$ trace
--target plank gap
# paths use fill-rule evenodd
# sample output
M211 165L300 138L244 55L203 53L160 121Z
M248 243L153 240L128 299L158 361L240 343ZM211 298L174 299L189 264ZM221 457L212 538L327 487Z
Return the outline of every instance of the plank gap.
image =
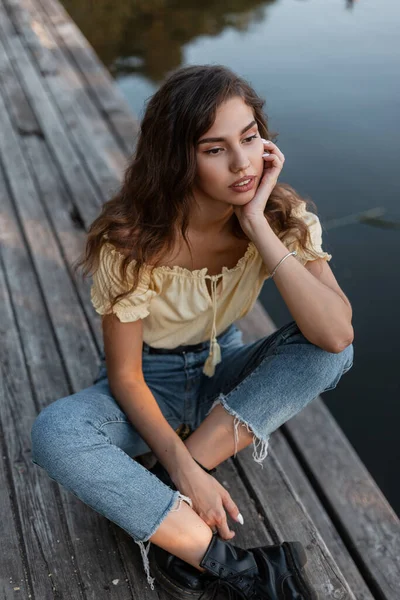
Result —
M267 515L258 496L255 491L244 469L236 457L231 459L232 460L237 472L237 474L243 482L244 485L248 494L254 503L256 509L258 513L262 515L263 519L263 523L272 539L274 544L280 544L281 541Z
M357 547L352 540L340 518L339 518L322 486L319 482L290 432L285 424L280 428L283 434L299 464L310 482L317 496L340 536L345 546L357 567L369 590L376 600L389 600L379 588L365 564L360 553L358 551Z
M36 598L33 592L34 587L32 581L27 557L24 544L23 526L19 517L18 506L16 499L17 495L12 477L10 459L6 446L4 433L1 418L0 421L0 450L4 458L3 463L10 501L11 511L18 542L18 547L24 573L25 582L27 586L27 590L32 600ZM1 255L0 257L0 268L5 274L5 271L1 262Z

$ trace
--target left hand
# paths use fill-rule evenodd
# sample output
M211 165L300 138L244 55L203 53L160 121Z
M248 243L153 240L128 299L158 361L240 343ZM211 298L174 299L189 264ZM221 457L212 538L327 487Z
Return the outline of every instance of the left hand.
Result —
M268 152L268 155L263 155L264 167L263 173L255 195L248 203L242 206L235 206L234 211L238 218L244 231L247 225L253 225L259 222L265 222L264 210L271 193L276 185L279 175L283 167L285 159L283 154L273 142L262 139L264 147L264 152Z

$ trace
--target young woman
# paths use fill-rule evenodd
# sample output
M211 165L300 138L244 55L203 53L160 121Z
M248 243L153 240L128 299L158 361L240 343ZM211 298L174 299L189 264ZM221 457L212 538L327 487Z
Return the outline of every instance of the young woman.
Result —
M229 492L211 475L215 467L253 442L255 460L261 463L266 458L269 435L322 392L333 388L353 363L352 308L328 265L331 255L323 251L319 218L289 185L277 182L285 160L282 151L271 141L262 101L245 81L223 66L190 66L174 72L147 104L135 153L118 194L105 204L89 231L83 265L86 274L93 272L92 303L102 318L104 345L101 368L93 386L52 403L40 413L32 429L32 460L52 477L100 513L127 531L140 546L149 582L153 586L145 541L152 542L151 566L158 581L177 598L199 598L219 586L228 588L233 598L315 598L302 569L306 560L301 544L294 542L243 551L233 544L227 516L243 524L243 518ZM248 314L267 278L273 278L294 320L269 336L245 345L234 322ZM134 459L151 450L159 461L151 471Z

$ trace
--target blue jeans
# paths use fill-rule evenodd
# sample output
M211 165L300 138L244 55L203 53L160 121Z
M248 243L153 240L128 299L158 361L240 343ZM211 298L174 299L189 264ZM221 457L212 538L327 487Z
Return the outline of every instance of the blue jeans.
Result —
M212 378L202 374L202 368L208 354L208 342L197 346L196 351L175 349L164 354L153 353L147 344L143 345L143 372L145 380L170 425L176 430L183 423L194 431L218 402L233 416L233 434L237 443L237 427L241 422L253 433L254 459L260 463L266 457L269 435L321 393L334 388L342 376L353 365L353 345L349 346L339 353L330 353L309 342L292 321L272 334L249 344L243 344L241 331L233 324L218 337L222 359ZM33 463L44 469L50 478L58 482L88 505L125 530L139 544L149 582L153 586L148 567L147 552L143 543L151 537L171 510L178 510L181 500L191 501L177 491L173 491L133 458L150 450L111 394L103 354L101 367L93 385L72 395L56 400L42 410L34 422L31 433Z

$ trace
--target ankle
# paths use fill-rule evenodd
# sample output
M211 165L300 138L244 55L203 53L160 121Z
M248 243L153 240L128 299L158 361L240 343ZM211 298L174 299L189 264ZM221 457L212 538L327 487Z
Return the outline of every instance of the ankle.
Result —
M191 565L202 572L204 568L200 563L209 545L213 534L211 529L191 507L185 502L181 502L178 510L173 510L169 512L150 539L150 541L163 549Z
M209 572L215 576L221 577L225 577L241 571L257 571L257 564L251 551L244 550L228 541L223 539L215 532L199 565L204 568Z

